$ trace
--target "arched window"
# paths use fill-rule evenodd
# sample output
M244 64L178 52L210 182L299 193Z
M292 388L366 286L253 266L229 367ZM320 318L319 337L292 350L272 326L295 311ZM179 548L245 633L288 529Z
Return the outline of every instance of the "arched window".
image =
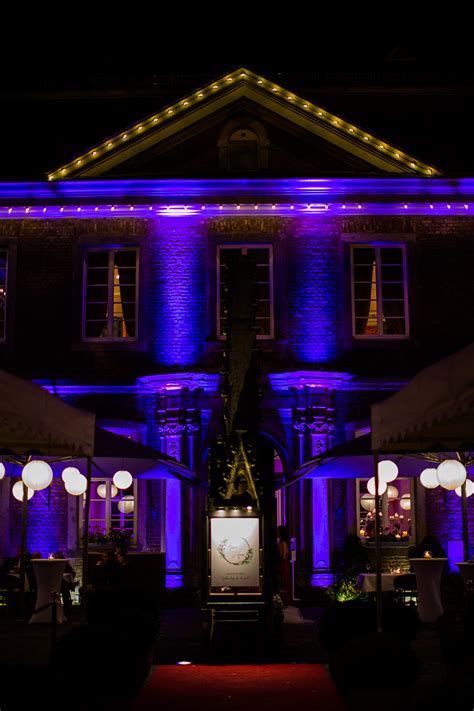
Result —
M232 133L229 139L228 150L228 158L229 172L236 173L241 173L258 172L259 166L259 148L258 137L253 131L245 129L238 129Z
M268 149L269 143L264 127L258 122L245 119L228 121L221 132L218 143L220 167L227 172L242 175L255 173L268 167Z

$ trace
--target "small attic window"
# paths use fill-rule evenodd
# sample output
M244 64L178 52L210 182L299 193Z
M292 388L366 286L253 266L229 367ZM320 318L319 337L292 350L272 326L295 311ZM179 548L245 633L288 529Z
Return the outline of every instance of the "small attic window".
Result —
M229 172L236 173L250 173L259 171L259 142L256 133L247 129L237 129L229 136L228 153L228 166Z

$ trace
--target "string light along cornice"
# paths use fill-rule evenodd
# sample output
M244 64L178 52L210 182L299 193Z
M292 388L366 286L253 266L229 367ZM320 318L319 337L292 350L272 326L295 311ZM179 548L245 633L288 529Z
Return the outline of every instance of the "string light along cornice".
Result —
M242 67L223 76L202 88L138 122L123 131L107 138L72 160L47 174L48 181L54 181L74 177L110 156L142 141L145 136L149 136L187 112L190 113L215 97L227 93L238 85L244 84L258 93L271 97L281 105L290 106L293 111L310 118L312 123L347 141L354 146L367 152L398 167L400 171L426 177L432 177L442 175L440 170L423 162L338 116L306 100L278 85Z
M135 205L113 204L90 205L4 206L0 207L0 219L56 219L127 218L186 217L195 216L210 217L234 215L248 216L253 215L304 216L315 215L330 216L379 215L441 215L464 216L472 212L474 203L459 202L443 203L374 203L370 202L346 203L313 203L295 204L270 204L266 203L244 204L190 204L186 205L140 204Z

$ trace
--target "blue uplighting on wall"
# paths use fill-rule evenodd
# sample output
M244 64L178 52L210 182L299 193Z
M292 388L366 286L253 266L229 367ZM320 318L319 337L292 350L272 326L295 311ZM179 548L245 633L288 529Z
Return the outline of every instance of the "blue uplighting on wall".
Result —
M178 222L166 220L156 220L152 246L153 260L149 266L151 291L149 305L152 311L152 318L150 328L155 358L158 363L165 365L191 365L199 360L206 335L207 303L207 243L197 220L191 217L182 219Z
M167 587L180 587L179 580L182 582L181 521L181 486L180 482L170 479L166 481L165 527L166 545L166 561Z

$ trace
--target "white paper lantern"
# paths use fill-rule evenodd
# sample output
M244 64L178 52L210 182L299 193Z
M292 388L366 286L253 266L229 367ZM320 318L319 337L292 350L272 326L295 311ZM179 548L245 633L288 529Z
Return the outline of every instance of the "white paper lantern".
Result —
M387 489L387 495L389 500L397 499L399 495L399 491L398 490L395 486L391 485L389 485Z
M368 492L374 496L375 496L375 477L372 477L367 483L367 488ZM379 483L378 490L379 495L383 495L387 488L387 482L379 479Z
M366 493L361 496L361 501L360 501L362 508L363 508L368 511L372 511L375 507L375 500L374 496L368 493Z
M457 460L445 460L437 467L437 478L442 487L448 490L454 490L458 487L462 486L466 478L466 470L463 464Z
M61 476L64 483L66 483L67 479L70 478L74 479L81 472L75 467L66 467L63 471Z
M378 469L379 479L388 483L396 479L398 475L398 467L394 461L388 460L383 460L378 463Z
M119 489L128 489L131 485L133 481L131 474L127 471L123 470L119 470L114 474L113 478L113 482L115 486Z
M12 494L17 501L23 501L23 481L17 481L12 488ZM27 487L27 499L30 500L35 492L31 489Z
M466 497L467 497L471 496L474 492L474 483L472 480L466 479ZM462 487L457 487L455 490L456 494L461 497L462 495Z
M421 472L420 479L421 484L426 488L431 489L438 487L440 483L437 476L437 468L426 468Z
M23 467L22 474L22 478L27 487L34 490L43 490L49 486L53 478L53 472L50 466L46 462L39 460L32 460Z
M97 487L97 492L98 496L104 499L106 498L107 494L107 488L105 483L101 484ZM111 497L113 498L117 495L118 491L117 487L113 484L111 484Z
M4 462L0 462L0 480L2 480L4 478L5 474L5 467L3 463Z
M118 503L118 508L120 512L125 514L129 514L133 513L134 509L134 498L131 494L123 497Z
M400 503L400 508L406 511L410 510L411 508L411 495L407 493L403 494L400 500L399 505Z
M86 491L87 487L87 478L78 471L76 475L71 475L66 478L65 483L65 489L69 494L74 496L78 496L82 494Z

